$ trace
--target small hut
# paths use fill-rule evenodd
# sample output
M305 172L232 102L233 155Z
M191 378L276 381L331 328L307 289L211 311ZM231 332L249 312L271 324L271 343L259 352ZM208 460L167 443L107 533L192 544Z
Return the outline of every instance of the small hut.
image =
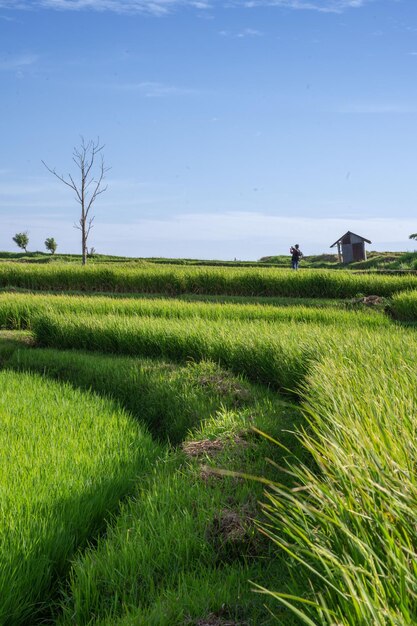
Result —
M365 242L370 244L372 241L348 231L333 244L329 247L333 248L337 245L339 261L345 264L351 263L353 262L366 260Z

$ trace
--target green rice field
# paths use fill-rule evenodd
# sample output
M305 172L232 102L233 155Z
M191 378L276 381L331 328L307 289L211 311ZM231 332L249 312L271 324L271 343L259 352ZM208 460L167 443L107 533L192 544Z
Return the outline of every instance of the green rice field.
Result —
M417 623L417 479L417 405L417 276L362 274L340 270L304 270L297 273L274 268L186 266L112 263L83 268L63 263L33 265L0 263L0 436L2 453L0 459L0 625L113 626L270 626L274 624L322 626L408 626Z
M235 267L231 268L183 266L179 265L159 266L144 262L136 264L104 264L82 267L69 264L37 265L2 262L0 266L0 287L10 287L34 290L76 291L93 292L161 294L172 296L184 294L194 294L271 297L326 298L352 298L359 294L368 295L375 294L388 297L397 292L417 287L417 275L387 275L355 273L351 271L307 270L295 273L287 269Z

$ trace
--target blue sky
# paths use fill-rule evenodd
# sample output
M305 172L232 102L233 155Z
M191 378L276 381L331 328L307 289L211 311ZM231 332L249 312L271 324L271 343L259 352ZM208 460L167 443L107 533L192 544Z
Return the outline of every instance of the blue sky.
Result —
M79 252L79 232L72 227L80 213L71 191L50 175L41 163L42 159L61 173L76 173L70 157L81 135L104 142L108 189L95 203L95 225L89 241L99 252L125 255L233 259L256 259L266 255L285 253L297 241L306 254L329 252L329 246L348 229L372 240L371 250L406 250L415 247L407 235L417 231L417 1L407 0L0 0L1 149L0 154L0 250L14 250L13 234L29 230L30 249L43 249L44 238L54 236L61 252Z

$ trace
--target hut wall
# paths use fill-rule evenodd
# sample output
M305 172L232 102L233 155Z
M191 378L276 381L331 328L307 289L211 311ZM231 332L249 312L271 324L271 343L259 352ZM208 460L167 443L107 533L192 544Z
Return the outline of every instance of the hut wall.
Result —
M350 244L342 244L342 255L343 263L345 264L353 262L353 252L352 245Z
M354 261L359 261L366 260L366 256L364 243L363 242L359 243L352 244L353 256Z
M366 254L365 243L362 238L361 238L353 234L351 236L351 241L353 248L353 260L356 261L366 260Z

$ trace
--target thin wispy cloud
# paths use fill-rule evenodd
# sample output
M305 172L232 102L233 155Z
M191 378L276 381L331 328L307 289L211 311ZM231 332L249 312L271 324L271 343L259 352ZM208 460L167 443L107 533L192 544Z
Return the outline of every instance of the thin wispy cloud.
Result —
M245 28L237 32L232 32L225 30L219 31L219 33L222 37L241 38L261 37L264 34L260 31L252 28Z
M164 0L0 0L0 9L46 9L75 11L90 10L102 12L108 11L123 14L145 13L156 15L165 15L177 8L188 7L203 11L214 8L216 4L226 6L245 7L249 8L265 6L301 10L312 10L327 13L341 13L346 10L361 7L376 0L220 0Z
M156 15L164 15L181 6L194 8L200 10L204 10L210 8L210 3L205 0L0 0L0 9L47 9L63 11L76 11L91 10L99 12L113 12L121 14L125 14L144 13Z
M141 82L123 83L116 83L104 86L112 89L124 91L136 92L144 97L151 98L159 98L173 96L181 96L198 95L199 91L195 89L158 82L146 81Z
M265 6L271 7L272 6L289 9L300 10L312 10L325 13L341 13L346 10L354 8L359 8L375 0L234 0L233 5L238 6L244 6L249 8Z
M38 55L28 53L24 54L0 56L0 71L17 71L31 66L35 64L39 59Z
M0 9L16 9L14 10L26 9L30 8L30 6L27 0L0 0Z
M253 37L258 37L263 35L264 34L260 31L252 28L244 28L237 36L238 38Z

